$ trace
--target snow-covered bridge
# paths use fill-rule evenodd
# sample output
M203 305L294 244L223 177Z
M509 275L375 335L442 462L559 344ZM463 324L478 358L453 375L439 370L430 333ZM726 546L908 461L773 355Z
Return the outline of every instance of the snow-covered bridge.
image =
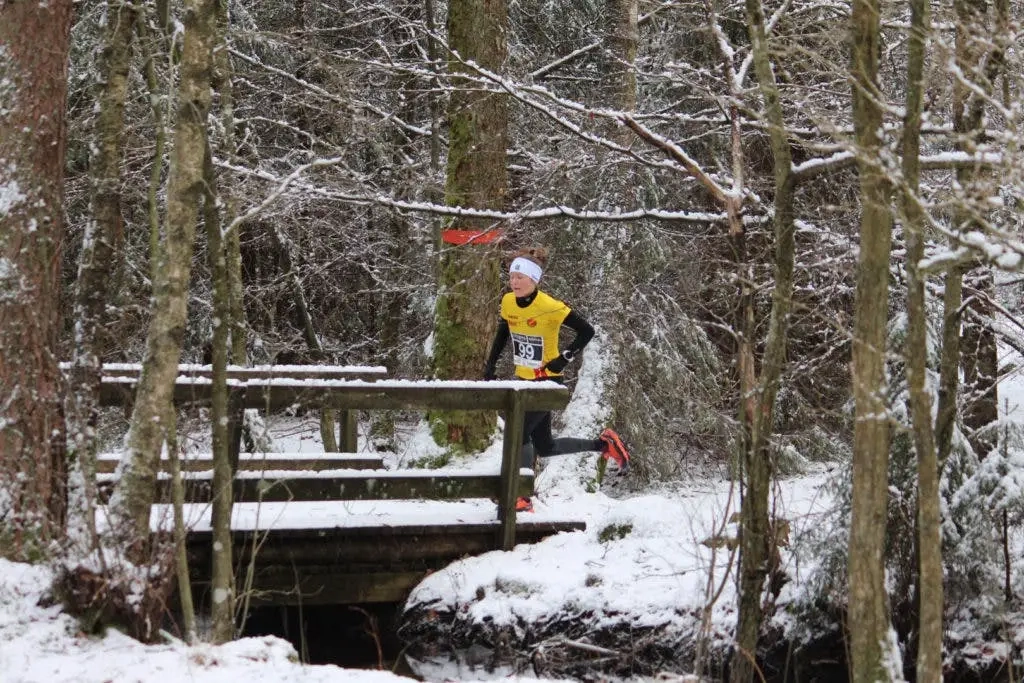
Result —
M234 475L233 542L240 589L249 590L255 604L322 604L399 601L427 574L459 558L537 540L560 531L584 529L583 521L540 514L516 517L515 498L533 493L533 471L519 468L524 411L562 409L570 399L567 388L553 382L405 380L384 379L385 368L337 366L268 366L245 368L232 366L228 373ZM354 415L360 410L501 410L505 415L501 471L481 473L438 469L385 470L378 454L355 453ZM273 412L290 406L345 411L352 435L341 440L349 452L325 454L238 453L243 409ZM202 592L210 577L212 531L210 525L212 462L208 454L181 461L187 493L188 554L195 588ZM101 394L102 405L125 405L131 401L142 368L132 363L104 366ZM212 369L208 366L181 365L174 398L179 406L208 404L212 399ZM97 475L102 492L116 484L115 454L98 458ZM173 518L169 504L154 505L154 529L169 528ZM168 500L169 474L160 474L161 500Z

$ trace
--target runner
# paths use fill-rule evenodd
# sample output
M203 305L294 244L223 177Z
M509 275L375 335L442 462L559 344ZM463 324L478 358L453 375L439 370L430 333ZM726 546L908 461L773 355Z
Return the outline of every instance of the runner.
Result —
M562 383L564 368L577 357L594 335L594 329L584 318L557 299L537 288L547 261L547 249L535 247L522 250L515 255L509 270L509 292L503 296L500 309L500 319L483 375L486 380L496 379L496 366L499 358L511 339L516 378L531 381L551 380ZM526 411L524 422L521 466L533 468L535 455L543 458L572 453L595 451L616 462L621 473L628 472L630 455L616 432L608 427L595 439L567 438L553 438L551 411ZM566 349L559 351L559 331L563 325L575 331L575 337ZM520 497L517 502L517 511L533 511L530 497Z

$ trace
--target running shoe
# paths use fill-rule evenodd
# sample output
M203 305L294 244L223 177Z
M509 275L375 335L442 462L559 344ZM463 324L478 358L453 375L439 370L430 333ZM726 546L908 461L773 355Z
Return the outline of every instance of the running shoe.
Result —
M534 508L530 497L523 497L519 497L516 502L516 512L533 512Z

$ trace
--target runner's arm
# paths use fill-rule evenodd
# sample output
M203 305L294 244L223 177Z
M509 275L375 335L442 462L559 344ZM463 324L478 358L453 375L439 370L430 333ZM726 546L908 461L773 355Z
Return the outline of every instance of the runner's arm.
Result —
M579 314L572 309L562 324L575 332L575 337L568 347L557 357L547 363L546 368L552 372L561 373L564 369L590 341L595 333L594 328Z
M510 337L510 332L508 323L504 318L500 318L498 324L494 339L493 339L489 356L487 360L483 374L483 379L494 379L498 360L506 345Z
M563 353L567 360L571 360L590 342L594 335L595 331L591 324L574 310L571 310L569 314L563 322L563 325L572 329L575 333L575 337Z

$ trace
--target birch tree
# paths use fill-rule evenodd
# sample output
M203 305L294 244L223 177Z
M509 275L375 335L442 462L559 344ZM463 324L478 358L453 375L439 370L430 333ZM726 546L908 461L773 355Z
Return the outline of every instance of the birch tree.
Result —
M61 533L65 508L64 432L58 360L55 356L59 329L60 267L64 227L63 204L64 155L66 147L65 109L69 41L74 4L69 0L38 3L1 0L0 5L0 275L0 555L20 559L37 558Z

